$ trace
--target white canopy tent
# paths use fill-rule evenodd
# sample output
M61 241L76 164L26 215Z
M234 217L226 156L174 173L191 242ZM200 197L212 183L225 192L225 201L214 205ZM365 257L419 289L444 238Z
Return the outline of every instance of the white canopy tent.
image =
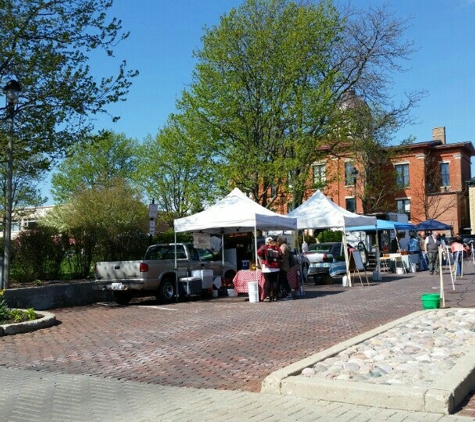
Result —
M355 214L341 207L328 198L318 189L312 196L301 205L287 215L297 218L297 225L298 229L311 229L316 228L320 229L329 228L340 228L344 230L349 227L358 226L376 226L377 217Z
M347 228L355 226L374 226L376 229L377 220L375 216L366 216L353 213L341 207L328 198L318 189L307 201L288 214L289 217L297 218L297 225L298 229L323 229L330 228L341 229L345 235ZM349 284L351 287L351 281L349 267L349 259L346 244L346 239L344 234L343 239L345 247L345 257Z
M174 221L174 228L175 232L202 232L212 234L223 234L241 232L256 232L257 229L265 231L272 230L297 230L297 219L291 217L278 214L263 207L249 198L237 188L236 188L224 198L200 213L195 214L191 216L178 219Z
M176 244L176 233L183 232L193 232L224 235L229 233L250 232L254 233L255 262L257 263L257 230L269 231L270 230L297 230L297 219L282 215L276 213L263 207L249 198L241 191L236 188L224 198L208 208L201 212L188 217L181 218L174 221L175 241ZM224 248L222 253L224 264Z

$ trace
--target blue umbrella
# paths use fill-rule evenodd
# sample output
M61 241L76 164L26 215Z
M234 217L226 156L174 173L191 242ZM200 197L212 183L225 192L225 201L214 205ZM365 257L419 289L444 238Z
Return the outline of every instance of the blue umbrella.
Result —
M441 222L434 219L429 219L415 226L416 230L421 231L442 230L452 230L452 226L446 224Z

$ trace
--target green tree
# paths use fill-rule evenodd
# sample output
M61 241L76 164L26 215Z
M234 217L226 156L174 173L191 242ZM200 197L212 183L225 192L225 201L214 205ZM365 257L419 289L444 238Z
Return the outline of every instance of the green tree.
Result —
M89 137L87 143L73 145L69 150L68 157L59 164L56 171L52 176L51 182L53 197L56 203L65 203L75 196L86 190L102 186L106 187L111 186L116 178L122 178L131 182L137 169L137 160L136 155L138 143L122 134L116 134L109 132L104 132L99 135Z
M201 141L210 144L221 159L220 168L226 180L250 194L262 205L269 207L283 194L290 193L295 206L300 204L306 192L311 167L314 162L327 156L342 140L335 132L346 123L344 113L338 112L341 99L350 89L359 89L371 109L379 110L379 119L372 131L373 142L387 140L397 127L408 121L409 111L419 98L421 93L408 94L407 101L399 105L391 104L388 89L391 85L391 74L402 70L400 63L412 53L412 45L404 42L402 37L408 22L395 19L384 7L371 9L367 12L348 9L337 9L330 0L299 2L288 0L247 0L238 8L223 16L218 26L205 29L202 49L196 52L197 63L189 89L183 92L179 105L183 112L193 113L203 121Z
M114 59L114 49L117 43L127 38L129 33L123 33L121 22L114 18L109 19L106 12L112 5L112 0L0 0L0 82L5 85L11 80L17 80L22 88L20 99L12 114L13 125L5 120L0 125L0 162L7 163L7 140L12 140L14 145L14 179L31 174L30 187L47 170L73 145L81 142L94 126L91 117L99 113L107 113L107 106L124 98L137 71L127 70L125 61L117 63L117 73L111 76L95 73L88 63L93 54L98 57L103 54L105 58ZM31 201L34 189L18 189L13 193L17 196L27 191L31 196L13 197L13 203ZM28 162L32 173L25 172L18 166L19 162ZM7 195L5 195L3 209L7 208L6 203ZM8 286L8 277L4 283Z
M107 113L107 105L122 100L127 93L133 77L137 75L136 71L127 70L125 61L117 62L117 73L113 75L102 75L88 65L91 55L114 61L114 46L128 37L128 33L122 31L122 22L114 18L108 18L107 13L112 4L112 0L80 0L74 1L52 0L0 0L0 25L2 36L0 42L0 81L5 84L12 79L18 80L22 88L20 100L14 116L14 129L12 134L7 124L0 125L0 142L6 143L7 136L14 136L14 160L26 161L32 157L37 170L45 171L74 144L82 142L93 127L92 117L99 113ZM5 148L0 148L0 154L4 154ZM36 173L35 178L42 174Z
M94 260L114 260L137 259L142 258L148 242L148 208L142 203L140 193L123 178L117 177L110 181L108 186L98 185L80 192L76 195L66 204L56 206L54 210L42 220L42 224L56 228L59 232L68 234L72 244L75 275L79 277L86 277L90 274L91 266Z
M54 228L40 225L33 230L23 231L13 240L13 265L15 278L21 282L26 281L58 279L61 274L61 266L66 254L69 249L69 238L65 235L60 236Z
M204 204L214 200L217 195L228 189L228 183L217 177L219 173L219 166L214 157L214 150L199 140L200 131L198 130L200 123L188 115L172 115L165 126L154 138L148 137L139 148L138 157L139 162L137 182L155 202L161 212L159 217L170 225L174 219L193 213L201 211Z
M41 191L37 187L44 179L43 173L38 166L42 165L33 157L29 157L16 160L15 164L14 175L12 182L13 203L12 206L15 211L15 218L19 219L25 215L31 214L33 208L44 203L46 199L41 195ZM4 166L0 166L0 192L4 193L3 197L6 197L7 170ZM5 219L6 217L4 201L0 201L0 214L2 217L2 230L4 233L5 227Z

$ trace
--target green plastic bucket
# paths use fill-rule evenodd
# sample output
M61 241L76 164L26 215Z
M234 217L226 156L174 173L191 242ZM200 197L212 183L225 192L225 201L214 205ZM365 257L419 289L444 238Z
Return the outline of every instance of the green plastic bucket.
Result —
M440 294L423 294L421 297L423 308L424 309L435 309L440 308Z

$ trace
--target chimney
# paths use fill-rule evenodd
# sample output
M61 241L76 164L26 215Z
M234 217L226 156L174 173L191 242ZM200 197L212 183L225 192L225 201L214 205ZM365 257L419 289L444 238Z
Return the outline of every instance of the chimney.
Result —
M432 133L432 137L434 141L438 140L442 142L442 144L446 145L446 132L445 127L436 127L438 128L433 128Z

